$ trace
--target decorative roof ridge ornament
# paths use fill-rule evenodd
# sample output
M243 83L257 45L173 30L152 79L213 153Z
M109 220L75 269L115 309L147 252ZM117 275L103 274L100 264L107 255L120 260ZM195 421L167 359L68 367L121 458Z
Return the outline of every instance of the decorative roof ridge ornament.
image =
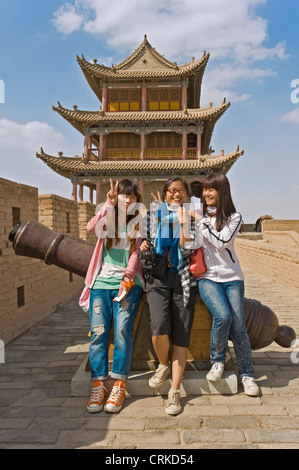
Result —
M119 71L125 71L127 70L142 57L142 55L146 54L146 50L153 57L155 61L157 61L167 69L172 69L176 70L177 64L167 59L161 54L151 45L147 39L146 33L142 42L130 55L117 65L114 67Z

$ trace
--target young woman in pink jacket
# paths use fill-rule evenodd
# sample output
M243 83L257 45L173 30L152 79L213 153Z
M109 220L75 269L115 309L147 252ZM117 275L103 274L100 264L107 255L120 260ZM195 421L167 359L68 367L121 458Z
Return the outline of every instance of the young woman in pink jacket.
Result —
M138 257L139 248L141 243L137 225L130 228L130 220L136 217L135 210L133 215L128 215L128 206L134 207L141 199L137 185L129 180L123 180L114 184L110 179L110 190L107 195L107 199L100 211L90 221L87 225L87 231L97 233L98 239L89 266L85 280L86 285L79 302L82 308L89 312L91 328L91 339L89 357L91 371L92 387L91 395L87 405L87 410L92 413L104 410L108 412L116 412L120 410L125 396L126 380L130 369L133 343L133 326L143 291L144 283ZM114 339L113 366L110 376L116 380L109 397L104 408L104 383L108 376L108 343L113 319L114 326Z

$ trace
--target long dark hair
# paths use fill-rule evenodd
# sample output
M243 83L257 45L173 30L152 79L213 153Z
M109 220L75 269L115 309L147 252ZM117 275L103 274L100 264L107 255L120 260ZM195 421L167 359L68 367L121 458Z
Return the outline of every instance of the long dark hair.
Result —
M121 194L132 195L136 196L137 199L137 203L141 202L141 195L138 186L132 181L128 179L124 179L119 182L117 192L117 194ZM118 231L118 205L116 205L114 213L115 217L114 221L115 237L116 243L117 245L120 239ZM130 252L134 251L135 247L136 238L134 237L128 237L130 244ZM136 213L131 215L126 214L126 225L135 217L140 213L137 210ZM106 243L106 249L109 251L112 246L113 239L107 236ZM139 224L137 223L135 227L135 232L139 230Z
M218 193L217 205L216 220L216 230L219 231L226 225L228 220L231 215L236 212L236 209L232 199L229 180L226 176L220 173L215 173L207 176L203 182L202 186L202 190L211 188L215 189ZM207 206L204 197L203 199L203 211L205 214Z
M188 185L187 182L180 177L175 177L168 179L165 184L162 191L162 198L163 202L165 200L167 191L170 186L173 182L177 182L177 181L181 182L184 186L186 190L187 199L188 198L190 198L190 190Z

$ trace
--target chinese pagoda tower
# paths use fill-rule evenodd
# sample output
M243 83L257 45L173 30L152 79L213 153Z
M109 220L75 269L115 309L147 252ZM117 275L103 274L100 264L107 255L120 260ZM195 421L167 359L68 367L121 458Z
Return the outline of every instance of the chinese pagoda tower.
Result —
M222 149L219 155L214 155L210 145L213 130L216 123L231 104L224 99L219 106L200 107L201 82L210 55L205 52L201 58L182 65L169 61L152 47L145 36L143 41L135 51L119 64L109 67L98 64L96 59L91 63L77 56L78 63L88 83L101 103L98 111L79 110L75 104L72 109L66 109L59 103L53 109L84 136L84 152L82 156L66 157L60 152L55 156L48 155L42 150L36 155L55 172L71 180L73 186L72 199L81 201L83 197L83 186L89 187L89 201L97 204L104 199L108 190L109 179L129 178L137 181L144 196L143 201L147 204L152 198L149 193L162 189L163 182L173 176L181 176L190 184L194 195L207 174L218 172L225 174L243 152L237 147L235 151L226 155Z

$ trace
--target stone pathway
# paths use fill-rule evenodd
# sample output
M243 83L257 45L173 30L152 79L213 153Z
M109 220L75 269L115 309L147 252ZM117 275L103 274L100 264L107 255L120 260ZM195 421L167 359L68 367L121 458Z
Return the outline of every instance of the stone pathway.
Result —
M227 396L215 395L189 396L182 399L184 407L180 415L173 417L166 416L164 409L165 397L128 397L121 412L112 416L104 412L92 415L85 412L86 397L70 397L71 380L84 358L89 327L87 317L79 308L75 299L8 345L5 351L5 363L0 365L0 449L65 449L86 448L109 449L174 449L234 449L299 449L299 295L287 292L287 289L256 273L244 268L246 279L246 296L257 299L274 310L282 324L287 324L295 329L298 337L297 344L291 349L283 349L275 343L261 350L253 351L256 378L261 388L261 396L252 398L245 395L241 389L237 395Z

